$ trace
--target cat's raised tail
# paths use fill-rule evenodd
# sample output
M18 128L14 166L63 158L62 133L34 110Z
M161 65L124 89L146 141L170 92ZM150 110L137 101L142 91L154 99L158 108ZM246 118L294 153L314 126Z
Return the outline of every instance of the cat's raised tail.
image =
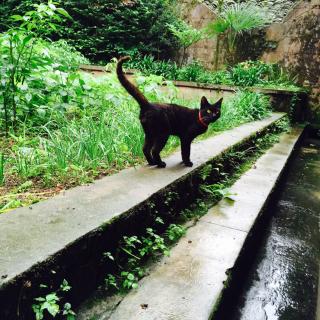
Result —
M146 98L140 90L134 85L130 82L124 74L122 67L123 63L131 59L130 58L129 56L124 56L126 57L121 57L118 61L116 70L118 78L120 82L127 91L139 104L142 110L143 109L147 109L150 105L150 104Z

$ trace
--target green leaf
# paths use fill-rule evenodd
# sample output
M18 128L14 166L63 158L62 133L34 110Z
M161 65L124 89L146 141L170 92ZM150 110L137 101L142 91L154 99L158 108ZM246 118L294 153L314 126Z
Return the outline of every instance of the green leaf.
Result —
M56 8L56 11L60 14L66 17L67 18L72 19L72 18L67 11L62 8Z
M51 293L47 295L46 296L46 301L53 302L55 302L59 300L59 299L56 293Z
M23 18L21 15L14 15L10 16L11 19L16 21L20 21L24 19Z
M60 288L63 289L61 290L65 292L70 290L71 288L71 287L68 282L68 281L64 279L61 285L60 284Z
M46 299L42 297L35 298L36 301L42 302L46 301Z
M23 45L24 45L28 44L33 37L33 35L30 35L26 36L23 40Z
M128 279L133 281L135 278L133 274L131 273L129 273L127 277Z
M54 317L58 314L60 309L58 304L49 304L48 308L47 306L47 311Z

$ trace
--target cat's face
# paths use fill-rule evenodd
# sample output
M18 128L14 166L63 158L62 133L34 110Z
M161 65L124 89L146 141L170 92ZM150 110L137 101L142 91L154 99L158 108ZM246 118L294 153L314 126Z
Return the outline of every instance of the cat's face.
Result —
M214 104L210 104L206 98L206 97L203 96L201 100L201 104L200 109L201 117L202 119L207 125L215 121L220 117L221 111L221 107L223 98L222 98L215 103Z

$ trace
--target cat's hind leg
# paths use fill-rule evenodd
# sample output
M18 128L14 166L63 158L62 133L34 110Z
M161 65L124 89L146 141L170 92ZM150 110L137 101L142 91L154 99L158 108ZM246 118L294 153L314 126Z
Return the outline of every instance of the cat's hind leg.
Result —
M163 168L166 167L166 163L162 161L161 156L160 158L160 153L164 147L168 139L168 138L167 134L166 136L160 136L155 139L155 142L153 146L152 153L153 159L159 168Z
M143 148L143 152L147 161L149 165L156 165L157 163L153 158L151 152L152 146L153 148L154 140L151 135L145 134L145 140Z

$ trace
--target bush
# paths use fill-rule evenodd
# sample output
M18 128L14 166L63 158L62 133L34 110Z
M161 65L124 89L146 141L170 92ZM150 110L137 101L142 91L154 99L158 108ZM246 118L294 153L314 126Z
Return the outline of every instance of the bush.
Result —
M176 24L177 18L173 9L173 4L174 0L140 0L130 1L114 0L106 1L98 0L94 1L88 0L65 0L62 5L74 20L64 24L63 28L57 30L53 38L55 40L60 39L64 39L87 57L93 62L108 61L113 57L136 50L144 54L152 54L158 57L168 57L178 45L178 41L174 34L169 30L169 24ZM8 0L0 9L0 31L6 29L8 24L8 12L12 12L12 14L20 14L28 11L31 7L31 3L38 2L47 2L43 0L34 1L26 0Z
M169 60L167 61L156 61L153 56L147 56L135 55L128 65L131 68L140 70L143 74L148 75L153 74L162 76L166 79L170 80L191 81L201 83L224 85L233 85L243 87L250 87L254 86L267 87L278 87L296 90L300 88L295 83L295 78L291 76L286 72L277 64L271 64L260 61L245 61L227 69L214 72L206 70L198 60L179 68L176 63Z

